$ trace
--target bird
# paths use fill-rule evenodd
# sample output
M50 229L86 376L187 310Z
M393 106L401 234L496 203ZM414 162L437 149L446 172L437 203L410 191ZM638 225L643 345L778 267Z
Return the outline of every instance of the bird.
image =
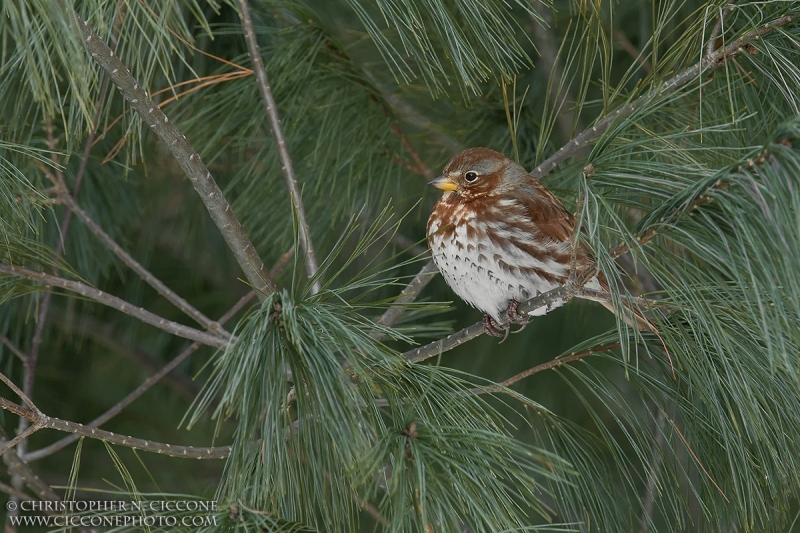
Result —
M564 297L525 314L518 313L519 303L566 284L573 270L579 275L595 267L595 260L587 246L579 242L573 257L574 218L551 192L519 164L500 153L487 148L469 148L451 158L443 170L443 174L429 183L444 192L433 208L427 224L427 241L435 263L449 287L464 301L485 313L483 323L486 333L499 337L508 334L509 323L527 324L531 316L541 315L565 303ZM621 316L627 323L643 331L658 332L653 324L636 309ZM598 271L583 287L597 291L609 292L607 279ZM582 296L599 302L614 313L614 307L609 298Z

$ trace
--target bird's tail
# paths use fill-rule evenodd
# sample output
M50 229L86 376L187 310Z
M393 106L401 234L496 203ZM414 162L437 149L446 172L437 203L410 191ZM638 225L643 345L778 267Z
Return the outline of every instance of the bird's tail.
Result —
M640 331L647 331L658 334L659 332L655 324L641 313L638 309L632 308L627 308L628 310L622 313L617 313L612 303L608 300L600 300L596 300L606 308L624 320L628 326L637 328Z
M620 314L616 311L611 301L606 298L601 298L583 297L600 303L607 309L624 320L628 326L637 328L640 331L645 331L660 334L654 323L645 316L637 309L631 306L623 305L627 309ZM586 285L587 288L598 288L603 291L608 292L609 288L608 282L604 275L600 273L588 283Z

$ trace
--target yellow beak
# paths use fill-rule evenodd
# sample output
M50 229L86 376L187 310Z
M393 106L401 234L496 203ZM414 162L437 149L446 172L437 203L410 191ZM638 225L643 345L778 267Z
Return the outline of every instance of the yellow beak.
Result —
M431 181L428 184L445 191L454 191L458 188L458 184L454 180L449 177L443 175Z

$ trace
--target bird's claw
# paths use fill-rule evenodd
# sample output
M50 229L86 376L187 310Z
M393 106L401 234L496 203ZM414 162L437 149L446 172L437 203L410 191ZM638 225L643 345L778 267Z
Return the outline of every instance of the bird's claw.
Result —
M506 313L506 317L508 322L524 326L516 332L522 331L525 327L530 321L530 316L526 313L520 314L518 310L520 303L515 300L510 300L508 306Z
M495 321L489 314L485 314L483 318L483 326L486 333L491 336L504 338L499 343L504 342L508 336L510 329L510 327L507 323L502 326Z

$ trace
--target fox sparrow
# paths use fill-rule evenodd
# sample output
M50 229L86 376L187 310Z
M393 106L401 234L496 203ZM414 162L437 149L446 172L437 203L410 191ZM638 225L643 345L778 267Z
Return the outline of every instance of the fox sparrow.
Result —
M471 148L453 157L444 168L443 175L430 183L445 192L431 213L427 227L428 241L435 263L450 287L465 301L485 313L484 326L489 334L500 336L499 325L503 321L525 323L528 319L517 312L517 304L565 284L572 270L573 217L567 212L559 200L521 166L498 152L484 148ZM576 272L581 273L594 266L594 259L587 247L580 245L575 254ZM609 286L601 273L584 284L585 288L607 291ZM654 326L636 311L634 318L637 328L655 332ZM564 303L563 299L531 311L529 315L540 315ZM608 299L588 298L598 301L611 310L615 310Z

